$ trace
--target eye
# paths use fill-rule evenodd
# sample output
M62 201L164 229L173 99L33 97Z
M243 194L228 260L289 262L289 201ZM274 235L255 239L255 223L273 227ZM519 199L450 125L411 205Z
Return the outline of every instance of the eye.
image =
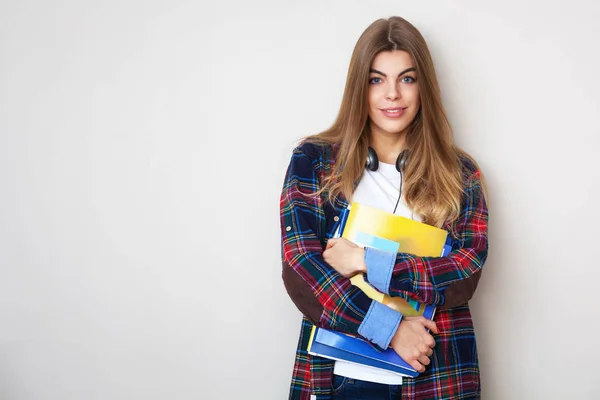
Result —
M370 78L369 81L370 84L376 84L381 83L381 78L377 77L373 77L375 78Z
M404 83L412 83L416 82L416 79L414 77L410 76L405 76L400 80Z

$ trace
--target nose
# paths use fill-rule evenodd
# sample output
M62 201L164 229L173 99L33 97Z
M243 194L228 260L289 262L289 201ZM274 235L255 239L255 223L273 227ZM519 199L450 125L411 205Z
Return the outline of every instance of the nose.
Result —
M393 101L398 99L400 95L400 94L396 85L394 84L390 84L388 87L388 88L386 96L386 100Z

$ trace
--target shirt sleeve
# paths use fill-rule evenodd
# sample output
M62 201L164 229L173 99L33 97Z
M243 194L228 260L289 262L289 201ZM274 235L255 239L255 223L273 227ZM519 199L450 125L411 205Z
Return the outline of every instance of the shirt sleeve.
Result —
M315 167L319 160L313 160L297 148L293 153L285 178L280 201L280 212L282 243L282 260L284 267L296 274L286 284L288 292L300 310L303 311L303 305L310 300L316 300L322 309L317 325L324 328L360 335L382 348L387 348L402 318L401 314L377 302L372 301L364 292L351 284L350 280L342 276L324 261L323 256L326 221L322 196L314 196L320 186L320 180ZM310 290L310 296L291 296L298 291L298 286L303 286ZM292 284L294 288L287 287Z
M481 184L479 171L475 171L469 178L460 215L452 229L456 244L446 257L420 257L406 253L389 253L368 249L365 255L365 261L367 265L367 280L382 292L395 296L410 294L411 296L424 303L448 308L464 304L472 297L478 282L482 268L487 257L488 247L487 233L488 211Z

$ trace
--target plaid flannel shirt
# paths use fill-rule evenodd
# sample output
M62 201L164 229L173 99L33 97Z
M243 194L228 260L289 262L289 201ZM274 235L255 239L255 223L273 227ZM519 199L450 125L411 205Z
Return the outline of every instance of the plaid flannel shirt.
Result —
M307 347L312 323L325 328L357 335L372 300L326 263L322 256L327 240L332 237L340 210L348 205L341 195L332 204L323 196L313 196L319 188L321 180L334 168L337 146L305 143L294 149L283 186L280 203L283 279L290 297L304 315L295 359L289 399L309 400L312 394L318 400L331 399L334 361L308 354ZM405 253L397 253L388 292L392 295L415 299L437 306L435 321L441 333L434 336L436 343L430 365L416 378L404 378L401 390L403 399L476 399L480 397L480 382L475 335L468 302L476 288L482 267L487 256L487 209L481 186L479 173L466 158L463 162L463 174L465 187L460 216L455 222L444 226L454 242L451 253L445 257L419 257Z

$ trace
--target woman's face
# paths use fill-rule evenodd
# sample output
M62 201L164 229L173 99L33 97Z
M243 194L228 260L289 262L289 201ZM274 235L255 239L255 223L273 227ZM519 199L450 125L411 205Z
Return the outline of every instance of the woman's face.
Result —
M374 59L370 70L368 96L369 116L371 123L371 130L373 134L380 134L395 135L404 134L416 115L420 107L419 86L417 82L417 75L410 54L404 51L385 51L378 54Z

